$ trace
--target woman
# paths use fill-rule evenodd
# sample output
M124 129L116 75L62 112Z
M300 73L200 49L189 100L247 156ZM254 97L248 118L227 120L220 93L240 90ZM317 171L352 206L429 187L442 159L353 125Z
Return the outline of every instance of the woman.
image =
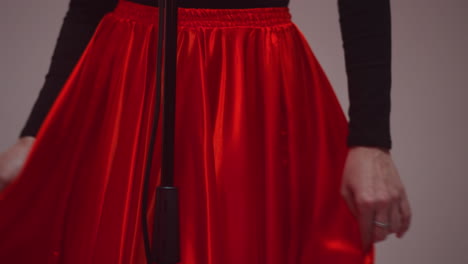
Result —
M390 155L391 143L389 129L390 96L390 9L388 0L357 1L338 0L350 96L349 125L327 78L303 36L291 20L287 1L180 1L178 43L175 150L175 184L180 191L181 263L201 264L236 263L374 263L373 243L384 240L391 232L401 237L409 227L410 209L403 185ZM157 23L157 8L151 5L157 1L71 0L45 84L19 140L0 157L0 171L3 187L0 197L0 261L7 263L144 263L145 259L139 211L142 176L154 101ZM152 190L158 185L160 155L155 155ZM150 207L148 218L154 218Z

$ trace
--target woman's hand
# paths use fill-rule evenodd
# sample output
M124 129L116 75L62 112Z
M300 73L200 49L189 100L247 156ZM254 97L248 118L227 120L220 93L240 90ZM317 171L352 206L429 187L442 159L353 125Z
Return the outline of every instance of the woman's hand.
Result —
M18 139L16 143L9 148L4 152L0 154L0 192L17 176L23 166L26 159L35 139L34 137L26 136Z
M394 163L388 150L375 147L356 146L350 148L345 165L341 193L351 210L356 217L360 224L363 247L366 251L369 250L372 243L385 240L387 236L392 233L396 233L397 237L401 238L408 229L410 224L411 212L406 192Z

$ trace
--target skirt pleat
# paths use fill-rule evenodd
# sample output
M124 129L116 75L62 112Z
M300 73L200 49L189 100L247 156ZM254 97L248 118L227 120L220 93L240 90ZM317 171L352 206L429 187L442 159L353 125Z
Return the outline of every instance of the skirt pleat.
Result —
M366 253L361 248L358 224L339 192L343 168L348 149L346 143L347 121L330 83L302 33L292 21L287 6L243 9L217 9L179 8L175 138L175 185L179 190L181 250L181 264L373 264L374 250ZM0 193L0 263L17 264L79 264L90 263L129 264L146 263L141 226L141 197L146 157L150 147L151 123L154 117L158 23L158 8L121 0L116 8L101 20L92 38L66 82L37 135L36 140L18 177ZM160 113L148 202L147 223L154 220L155 190L160 180L162 113Z

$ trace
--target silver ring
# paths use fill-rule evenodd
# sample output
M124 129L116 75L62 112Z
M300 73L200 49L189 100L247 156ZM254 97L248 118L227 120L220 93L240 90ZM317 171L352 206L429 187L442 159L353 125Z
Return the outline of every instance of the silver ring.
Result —
M385 223L377 221L374 221L375 225L378 227L388 229L386 228L390 227L390 224L389 223Z

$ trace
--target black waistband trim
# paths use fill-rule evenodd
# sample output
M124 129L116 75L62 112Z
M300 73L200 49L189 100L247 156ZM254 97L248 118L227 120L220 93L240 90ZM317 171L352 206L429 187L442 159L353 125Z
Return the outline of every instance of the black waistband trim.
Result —
M289 4L289 0L177 0L177 4L179 7L192 8L197 8L220 9L232 9L253 8L276 7L287 7ZM124 0L126 1L152 6L158 6L158 0Z

